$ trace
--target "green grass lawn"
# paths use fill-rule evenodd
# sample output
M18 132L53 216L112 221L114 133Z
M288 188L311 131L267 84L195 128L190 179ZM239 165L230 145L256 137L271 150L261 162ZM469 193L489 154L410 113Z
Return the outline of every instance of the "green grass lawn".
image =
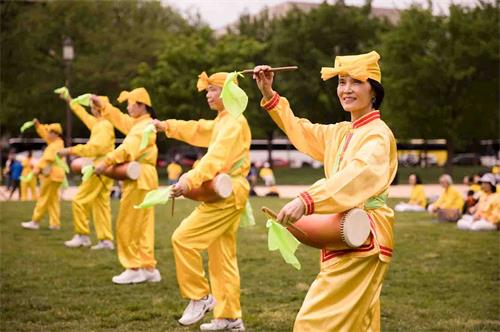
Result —
M179 200L176 204L176 216L169 218L169 205L156 208L156 253L163 279L161 283L120 286L111 284L111 277L121 271L115 252L95 252L88 249L65 249L62 243L72 236L70 205L67 201L62 204L62 231L48 231L46 221L40 231L22 230L19 223L30 219L34 203L0 203L1 269L1 302L0 331L198 331L197 327L181 328L176 321L187 303L178 295L170 237L177 224L193 209L194 202ZM395 229L396 244L395 255L382 290L382 328L386 331L500 331L500 266L500 233L473 233L458 231L453 224L433 224L425 213L398 214ZM241 300L245 324L248 331L290 331L308 287L319 270L319 252L303 245L297 252L303 268L299 271L285 264L277 253L268 251L264 216L257 212L258 226L252 229L239 231L239 263L241 278ZM251 200L255 210L264 205L277 209L286 201L272 198L256 198ZM114 202L112 211L116 213L118 205Z

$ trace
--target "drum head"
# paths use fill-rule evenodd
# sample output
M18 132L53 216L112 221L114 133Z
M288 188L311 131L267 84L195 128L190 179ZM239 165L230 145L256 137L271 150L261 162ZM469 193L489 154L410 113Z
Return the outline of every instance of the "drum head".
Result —
M354 208L347 213L344 217L344 222L342 232L343 239L345 243L351 247L356 248L362 245L367 239L370 233L370 220L367 213L363 210L358 208Z
M231 195L233 190L232 185L231 177L229 175L225 174L220 174L215 177L215 179L214 188L216 193L222 198L227 198Z
M137 180L140 174L140 165L138 162L134 161L128 164L126 174L128 179L135 180Z

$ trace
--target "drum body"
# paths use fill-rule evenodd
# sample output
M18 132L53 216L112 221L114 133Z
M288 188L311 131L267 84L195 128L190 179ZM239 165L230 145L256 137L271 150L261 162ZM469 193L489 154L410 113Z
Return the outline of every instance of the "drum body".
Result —
M232 186L231 177L225 173L221 173L216 176L213 180L203 182L201 186L197 188L190 190L184 197L197 201L202 201L208 203L212 203L222 199L228 198L232 193L233 189Z
M81 157L74 159L71 163L70 168L73 173L77 174L81 174L81 170L86 166L94 164L93 163L91 159L83 157Z
M287 229L302 243L319 249L340 250L356 248L365 243L370 234L370 220L367 214L363 209L355 208L345 212L333 214L316 214L305 216L299 219L294 225L305 233L304 234L290 227Z
M117 180L137 180L140 174L140 163L135 161L114 165L108 167L104 170L103 174L108 177Z

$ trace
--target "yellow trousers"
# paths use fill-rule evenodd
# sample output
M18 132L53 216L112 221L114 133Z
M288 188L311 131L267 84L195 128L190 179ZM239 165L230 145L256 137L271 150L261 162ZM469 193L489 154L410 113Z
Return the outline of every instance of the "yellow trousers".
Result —
M56 227L60 227L60 213L59 190L62 182L56 182L47 177L41 177L41 181L40 196L37 202L32 216L32 220L40 224L40 221L48 210L49 218L49 222L50 226Z
M380 331L380 295L382 284L388 265L380 260L377 254L366 257L343 257L322 263L321 270L316 279L312 284L297 316L294 326L294 332L339 331L357 331L361 332L370 331Z
M78 191L72 202L72 209L74 229L76 234L85 235L90 234L88 217L91 209L92 211L92 217L98 240L113 240L111 220L110 193L113 184L113 180L104 176L99 177L94 175L79 186Z
M208 249L208 266L212 291L217 303L214 312L214 317L232 319L241 317L240 297L240 280L237 262L236 248L237 234L240 219L243 209L238 209L234 206L223 208L216 208L208 204L202 203L182 222L172 235L172 241L176 266L177 279L182 296L189 299L200 299L210 293L210 287L204 272L201 251Z
M140 209L135 209L133 205L139 205L143 200L148 191L139 189L136 181L124 181L123 192L120 202L120 206L116 223L116 239L118 256L119 260L123 267L128 269L135 268L154 268L156 264L154 253L154 208Z
M31 200L37 200L37 197L38 198L36 185L37 185L36 177L34 175L32 181L26 182L21 180L20 183L20 188L21 200L24 201L28 200L28 189L30 192L31 196Z

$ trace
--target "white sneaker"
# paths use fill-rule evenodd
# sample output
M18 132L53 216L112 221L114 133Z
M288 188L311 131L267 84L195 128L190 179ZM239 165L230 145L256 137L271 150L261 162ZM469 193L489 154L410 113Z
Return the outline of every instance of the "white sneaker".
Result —
M112 282L116 284L132 284L145 282L146 280L143 273L141 269L135 270L131 269L127 269L119 275L112 278Z
M186 308L183 313L182 317L177 321L182 325L190 325L195 323L199 321L204 317L207 312L212 310L215 306L216 302L212 295L210 294L199 300L191 300Z
M157 269L150 270L146 269L142 269L143 274L147 282L160 282L161 280L161 276L159 270Z
M100 249L114 250L114 245L112 241L110 240L101 240L95 245L90 248L93 250L102 250Z
M63 242L65 246L71 248L84 247L88 247L91 245L91 241L87 235L83 235L75 234L71 240Z
M34 230L38 230L40 226L38 225L40 224L34 221L30 221L28 222L22 222L21 224L23 228L28 229Z
M245 331L245 328L242 320L240 319L215 319L208 323L207 323L200 325L200 330L203 331L222 331L220 330L229 331Z
M49 228L51 230L60 230L60 226L52 225L50 225Z

